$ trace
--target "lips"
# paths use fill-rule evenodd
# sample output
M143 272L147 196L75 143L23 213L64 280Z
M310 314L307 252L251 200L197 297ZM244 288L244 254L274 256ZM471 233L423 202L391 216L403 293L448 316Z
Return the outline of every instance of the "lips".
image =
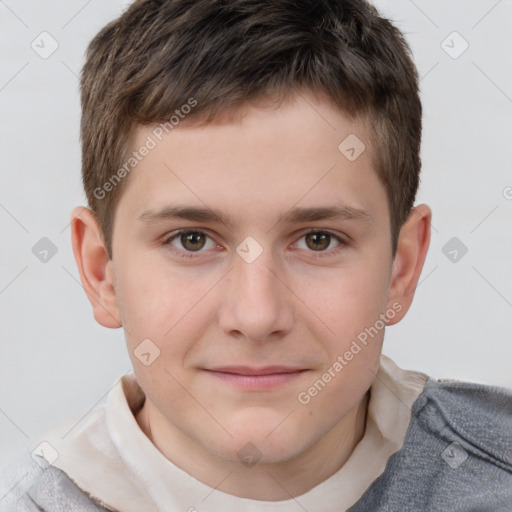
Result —
M303 368L297 368L282 366L271 366L260 368L235 366L233 367L223 367L208 369L210 371L245 376L264 376L280 374L288 374L301 372L306 370Z
M308 370L300 367L280 366L253 367L245 366L225 366L221 367L217 367L206 370L207 374L214 378L216 382L221 382L226 385L248 392L262 392L277 388L283 387L292 383Z

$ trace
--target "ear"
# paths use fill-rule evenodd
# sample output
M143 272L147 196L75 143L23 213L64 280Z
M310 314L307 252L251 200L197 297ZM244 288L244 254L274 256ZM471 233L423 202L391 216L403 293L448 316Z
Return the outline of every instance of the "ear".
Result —
M107 250L104 243L102 233L94 214L89 208L78 207L73 210L71 217L71 230L73 251L83 287L93 309L94 316L97 322L106 327L117 328L122 326L117 302L113 269L113 262L109 259Z
M432 210L426 205L422 204L413 208L407 220L403 225L400 231L396 255L394 259L388 299L388 309L395 303L399 303L403 307L393 318L387 321L388 326L398 323L405 315L410 307L425 260L430 242Z

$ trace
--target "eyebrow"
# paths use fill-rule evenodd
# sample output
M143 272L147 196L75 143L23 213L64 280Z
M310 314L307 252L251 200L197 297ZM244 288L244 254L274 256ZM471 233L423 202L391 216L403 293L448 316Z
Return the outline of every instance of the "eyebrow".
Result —
M295 207L279 217L277 222L283 222L289 224L294 224L324 220L347 220L354 221L365 224L370 224L372 219L368 212L360 209L344 205L342 206L316 207L301 208ZM168 205L158 210L148 210L142 213L138 219L143 222L148 224L167 220L182 219L191 221L224 224L231 228L234 225L231 219L218 210L205 207L179 206Z

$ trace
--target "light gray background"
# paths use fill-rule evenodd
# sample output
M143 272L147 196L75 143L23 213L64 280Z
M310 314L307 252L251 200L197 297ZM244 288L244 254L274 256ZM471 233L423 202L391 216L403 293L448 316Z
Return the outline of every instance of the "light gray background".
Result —
M56 423L75 414L84 413L103 402L118 376L131 370L122 330L109 330L97 324L80 282L70 244L69 218L73 206L86 203L81 187L80 170L78 77L87 43L103 25L118 15L129 2L98 0L0 0L0 75L1 149L0 216L2 239L0 278L1 343L0 362L0 466L24 451L31 440ZM431 246L411 310L402 322L386 331L384 353L392 357L402 368L421 370L435 377L447 377L512 387L512 229L512 4L511 0L379 0L375 4L407 34L420 73L424 109L423 172L417 203L426 202L434 210ZM58 42L58 49L45 60L30 47L44 30ZM59 248L57 254L44 264L31 251L40 238L47 237ZM454 263L441 250L455 236L468 248L468 253ZM451 34L456 30L470 45L456 60L444 50L459 53L464 42Z

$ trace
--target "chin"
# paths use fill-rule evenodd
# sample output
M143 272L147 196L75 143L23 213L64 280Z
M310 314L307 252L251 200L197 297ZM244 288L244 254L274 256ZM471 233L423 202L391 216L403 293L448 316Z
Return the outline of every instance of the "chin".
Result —
M238 423L236 430L227 428L234 437L220 439L209 445L209 449L216 447L217 455L224 459L232 461L236 463L241 462L248 467L255 464L273 464L285 462L295 457L304 451L312 443L308 443L308 438L303 429L290 429L276 423L259 422L259 424L253 422L244 426Z

